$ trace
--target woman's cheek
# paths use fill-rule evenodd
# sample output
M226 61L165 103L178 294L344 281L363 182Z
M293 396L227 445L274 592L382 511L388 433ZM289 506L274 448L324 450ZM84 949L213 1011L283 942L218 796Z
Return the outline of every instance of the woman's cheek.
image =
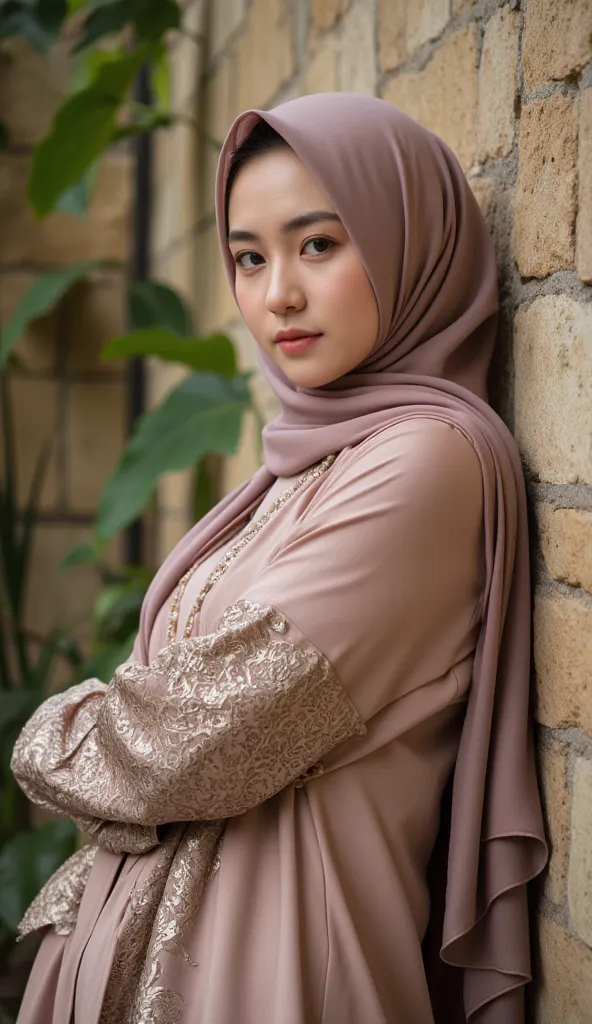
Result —
M261 315L260 302L255 293L255 289L247 287L238 277L235 286L236 300L241 314L247 326L258 342L259 340Z

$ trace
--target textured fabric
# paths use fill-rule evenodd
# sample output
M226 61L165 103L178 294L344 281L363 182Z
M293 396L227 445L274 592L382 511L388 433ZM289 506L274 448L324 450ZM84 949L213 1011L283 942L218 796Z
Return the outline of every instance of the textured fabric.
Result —
M14 748L11 766L16 779L29 797L49 809L75 817L89 835L98 835L105 822L140 826L147 835L141 850L133 832L131 846L123 828L121 849L115 851L113 835L108 836L112 852L144 852L158 844L157 824L231 817L267 799L310 768L325 753L354 734L364 734L365 727L327 661L276 610L245 600L226 609L215 633L170 644L147 667L134 662L119 667L110 686L96 692L96 680L84 682L44 702L24 728ZM96 699L89 705L89 689Z
M320 389L297 389L261 354L262 367L280 402L280 416L263 430L265 465L190 531L160 569L145 600L133 660L148 666L158 616L187 567L229 544L278 478L298 473L331 453L341 453L327 478L285 504L291 515L309 498L301 521L272 520L209 595L195 630L202 636L238 600L249 600L283 613L328 661L369 730L346 759L299 789L292 786L226 824L220 869L205 891L192 938L205 966L198 979L182 983L188 1020L302 1023L309 1020L430 1022L432 1015L418 946L428 921L425 870L433 844L443 783L456 758L441 956L464 970L465 1014L484 1024L522 1024L522 986L530 976L526 884L545 864L546 854L528 716L530 665L530 590L526 506L521 464L512 436L487 402L486 376L498 322L494 254L479 208L456 160L442 141L381 100L344 93L297 99L270 112L248 111L234 123L222 150L217 183L217 214L223 252L233 285L224 218L225 187L232 151L261 117L282 134L327 191L359 252L377 299L381 327L373 353L351 373ZM102 927L109 933L109 912L88 923L112 868L100 850L60 972L55 1004L66 1007L83 935L89 943L79 973L80 993L93 986L92 956L103 964L114 946L95 941ZM475 604L475 530L484 531L482 603ZM472 470L442 481L438 469L456 465L458 443L470 451ZM479 512L458 538L443 511L449 502L460 520ZM383 743L390 794L381 785ZM446 998L436 984L430 994L435 1007ZM256 566L271 536L277 546ZM429 492L417 490L420 471L430 484ZM403 773L411 793L395 793ZM137 871L149 871L156 847ZM479 487L466 488L476 466ZM454 702L468 694L466 714ZM431 703L433 683L444 704Z
M185 536L155 578L143 609L137 657L144 660L156 611L189 564L223 540L260 499L276 475L292 474L346 445L355 446L381 427L416 416L440 418L464 432L479 456L483 480L487 562L483 624L454 779L441 956L465 971L465 1012L470 1015L487 1002L480 1019L488 1024L511 1024L523 1021L523 985L530 977L526 883L545 867L547 852L535 769L529 708L531 616L527 507L521 462L512 434L487 402L487 374L497 329L498 299L494 252L481 212L456 158L443 141L385 101L353 94L333 93L298 98L270 111L247 111L238 117L225 140L218 167L216 205L220 242L232 288L235 268L226 240L225 191L232 153L261 118L282 135L324 188L342 219L366 269L377 300L381 328L373 351L354 371L319 389L296 388L260 350L261 367L280 402L280 415L263 429L264 466ZM495 998L514 987L514 1005L511 998ZM518 938L509 946L507 932Z
M115 856L99 847L74 930L58 947L45 938L31 978L18 1024L98 1024L101 1013L117 1013L133 988L131 953L151 921L152 952L146 956L143 1007L160 1024L178 1020L208 1024L356 1024L433 1024L420 944L430 912L425 870L438 824L441 793L454 762L478 633L485 575L481 475L476 452L461 433L442 423L418 419L379 431L360 446L342 451L329 471L294 494L241 553L206 598L196 624L197 639L215 637L228 609L243 601L274 608L290 625L289 636L322 653L366 728L322 757L322 771L303 784L300 778L254 808L225 820L218 867L203 888L191 850L200 833L200 823L163 827L158 847L141 856ZM231 542L202 561L183 599L181 622L205 580ZM168 601L163 602L150 638L148 662L153 666L167 647ZM37 995L60 957L57 991L40 1004ZM260 503L262 514L291 481L278 480ZM127 950L128 981L123 994L121 980ZM430 514L434 503L441 510L437 521Z

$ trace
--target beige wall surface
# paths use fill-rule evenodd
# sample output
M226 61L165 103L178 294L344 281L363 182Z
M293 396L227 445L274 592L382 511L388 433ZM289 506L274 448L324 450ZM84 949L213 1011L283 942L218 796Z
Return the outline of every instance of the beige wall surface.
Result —
M192 298L200 331L224 328L236 338L244 367L254 366L254 344L237 317L218 252L213 209L213 183L219 147L234 117L247 106L270 107L286 99L311 92L349 90L377 95L400 107L445 139L457 153L488 223L498 255L503 325L494 369L493 402L517 436L526 472L531 513L535 599L535 712L546 816L552 847L550 867L538 890L533 1011L537 1024L588 1024L592 1019L592 351L592 7L589 0L233 0L187 0L187 12L204 37L203 43L177 43L175 70L180 108L198 120L199 136L161 137L156 210L155 254L158 266ZM162 499L163 552L187 525L183 490L178 481L164 487ZM255 431L250 425L238 455L225 464L226 490L247 477L257 465ZM257 388L270 416L275 404L261 381Z
M0 47L0 119L9 131L9 147L0 157L0 323L5 323L38 272L53 270L77 260L106 260L121 264L121 269L102 271L75 287L53 312L32 324L15 348L20 367L13 375L11 390L15 424L19 498L24 505L35 462L43 445L51 439L51 456L41 504L41 520L34 539L32 577L27 604L27 626L40 635L55 626L71 627L80 640L89 639L92 602L99 586L98 574L92 567L80 567L64 573L59 562L72 545L88 539L98 496L120 453L127 429L127 392L124 362L98 362L102 344L124 329L126 264L129 256L132 170L129 156L119 151L108 155L102 163L92 204L84 222L58 212L38 222L25 198L32 147L45 134L66 87L68 38L62 39L46 59L33 52L22 40L4 39Z

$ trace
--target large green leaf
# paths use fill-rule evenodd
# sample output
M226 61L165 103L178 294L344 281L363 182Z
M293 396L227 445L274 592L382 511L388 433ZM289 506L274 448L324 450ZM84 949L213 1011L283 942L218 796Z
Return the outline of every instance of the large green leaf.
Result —
M172 29L178 29L180 22L180 4L174 0L136 0L135 7L134 22L138 39L154 43L159 42L164 33Z
M11 691L0 692L0 735L13 726L24 725L44 697L39 694L27 689L18 688Z
M171 99L171 80L169 54L165 49L157 60L152 61L150 69L150 86L158 109L169 110Z
M210 373L198 373L190 376L174 389L160 405L140 418L136 431L124 452L117 468L102 494L97 522L97 535L104 540L132 521L146 506L161 475L171 471L184 469L200 460L206 452L233 453L238 446L243 412L252 405L247 383L250 374L243 374L230 378Z
M91 564L97 562L103 553L102 546L91 542L81 542L72 546L63 557L60 563L60 569L67 569L83 565Z
M98 175L100 161L98 159L87 169L80 180L69 187L58 199L55 205L55 211L67 213L79 219L84 217L92 200L94 190Z
M31 667L23 683L30 691L39 694L39 700L44 699L50 687L54 663L58 655L70 663L71 668L78 668L83 658L75 640L63 629L55 628L45 639L40 649L35 662Z
M102 646L101 649L87 659L77 673L77 678L80 682L90 678L96 678L106 683L110 682L117 668L125 662L131 653L137 632L137 626L122 642L118 641L110 642Z
M150 573L146 579L131 577L116 580L102 587L95 601L93 612L94 625L98 636L106 639L110 638L123 639L133 628L138 626L140 609L150 581Z
M152 280L148 281L133 282L130 286L128 295L130 323L133 329L156 327L168 328L184 338L193 335L193 328L191 314L187 306L179 294L169 286L161 282Z
M40 275L27 290L0 335L0 370L4 366L15 344L26 328L29 322L47 313L72 285L86 276L102 264L97 261L85 261L71 264L63 268Z
M175 332L162 328L148 328L141 330L135 330L110 341L102 350L101 359L126 358L132 356L150 356L157 357L165 361L181 364L197 371L209 372L231 377L236 375L237 369L235 352L231 340L224 334L214 334L205 338L180 338Z
M80 38L73 52L79 52L106 35L120 32L131 18L135 4L133 0L116 0L110 3L99 6L90 11L85 20Z
M169 128L176 120L175 115L160 111L143 104L130 104L128 108L129 119L125 125L117 128L114 132L112 137L114 142L156 130L164 127Z
M0 850L0 890L2 894L0 905L0 917L14 933L28 906L48 879L75 849L77 830L72 821L51 821L38 830L29 830L16 833Z
M40 217L50 212L61 195L71 186L78 181L112 139L116 129L116 115L139 69L152 52L148 46L139 46L131 53L103 64L98 69L95 78L89 86L67 99L58 110L49 133L35 149L29 185L29 200Z
M4 0L0 12L0 37L18 36L27 40L30 45L40 53L46 53L57 38L67 13L66 0Z

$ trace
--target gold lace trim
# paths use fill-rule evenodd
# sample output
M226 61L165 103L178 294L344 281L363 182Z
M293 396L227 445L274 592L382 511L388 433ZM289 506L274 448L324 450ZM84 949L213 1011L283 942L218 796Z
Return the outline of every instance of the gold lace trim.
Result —
M271 507L241 535L239 540L234 544L208 576L190 610L183 632L183 638L191 637L195 620L201 609L205 597L226 571L231 563L243 549L259 532L274 515L303 485L318 478L334 463L337 455L331 454L318 464L309 469L278 497ZM167 637L170 644L176 637L180 605L189 581L200 564L198 559L186 572L179 582L173 593L170 604Z
M159 851L158 863L149 876L131 895L127 914L118 937L117 948L99 1024L181 1024L182 995L160 984L163 971L161 953L181 955L189 966L196 966L185 949L184 934L199 908L206 884L219 866L219 850L224 822L200 822L185 826L176 826Z
M100 1024L175 1024L180 1020L182 996L162 986L163 957L178 954L190 965L182 937L198 909L208 879L216 868L216 857L225 818L243 813L293 783L299 787L322 772L322 757L344 741L367 730L325 656L301 636L294 642L289 621L276 609L243 600L225 610L216 633L172 643L148 666L132 663L119 667L99 706L95 722L73 751L69 741L75 710L75 695L64 706L64 721L42 722L42 741L32 726L30 747L21 750L21 759L47 797L69 811L87 815L97 822L96 835L112 827L111 843L119 841L117 821L129 821L140 839L148 826L169 821L187 823L170 826L155 853L156 864L148 879L132 893L120 933ZM55 914L62 926L74 922L86 880L69 861L49 882L43 897L46 903L51 892L62 896L61 910Z
M73 930L77 917L80 903L94 860L98 847L89 844L77 851L53 874L30 905L18 927L19 940L29 933L47 926L52 926L58 935L67 935Z

